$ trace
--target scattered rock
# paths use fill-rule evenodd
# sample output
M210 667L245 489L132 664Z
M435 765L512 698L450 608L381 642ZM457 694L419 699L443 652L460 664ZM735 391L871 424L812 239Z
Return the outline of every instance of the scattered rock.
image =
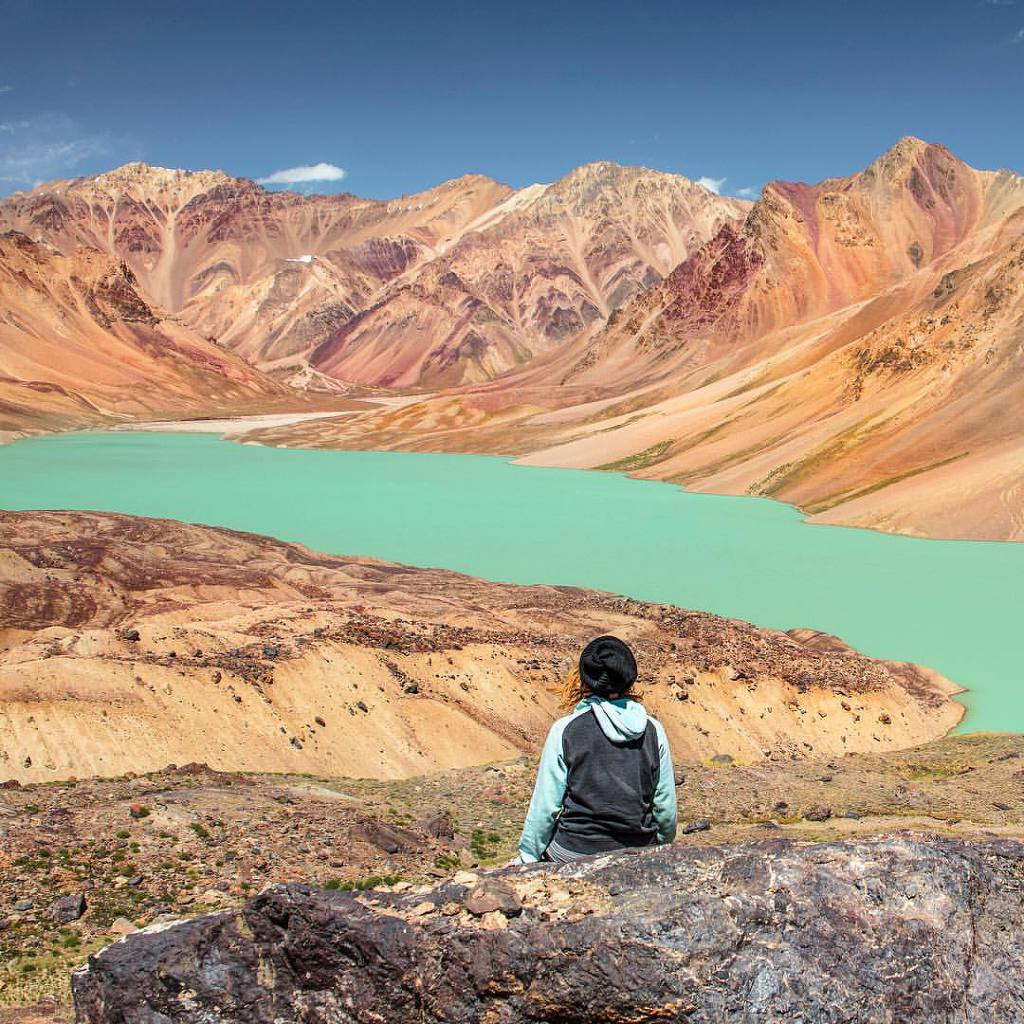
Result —
M419 826L426 834L438 839L454 839L455 833L455 823L450 813L446 811L436 811L420 821Z
M508 885L494 879L487 879L471 891L464 902L465 909L472 915L479 917L495 912L500 912L507 917L516 917L522 912L522 903L515 891Z
M712 763L716 764L729 765L733 763L734 759L731 755L724 753L714 755L711 759Z
M83 916L87 908L86 900L83 893L77 893L64 896L56 900L49 908L50 917L59 925L66 925L78 920Z
M14 904L14 910L21 912L25 912L33 909L34 905L34 901L31 899L19 899Z
M680 830L682 834L691 834L710 830L711 826L710 822L705 819L696 819L685 824Z
M123 917L118 917L113 921L108 930L112 934L126 936L134 933L138 930L132 922Z
M815 805L808 809L803 816L805 820L816 822L822 822L828 820L832 815L831 808L825 805Z

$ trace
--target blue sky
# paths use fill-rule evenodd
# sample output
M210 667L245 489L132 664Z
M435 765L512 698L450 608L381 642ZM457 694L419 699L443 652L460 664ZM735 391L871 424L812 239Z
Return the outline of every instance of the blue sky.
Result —
M720 182L722 192L737 194L775 178L813 181L858 170L905 133L944 143L974 166L1024 169L1024 0L820 0L816 2L532 3L384 3L149 0L99 3L0 0L0 194L31 186L38 180L96 172L132 160L266 178L296 167L328 166L287 175L303 188L384 197L415 191L469 171L484 173L516 186L555 179L580 163L600 159L648 166Z

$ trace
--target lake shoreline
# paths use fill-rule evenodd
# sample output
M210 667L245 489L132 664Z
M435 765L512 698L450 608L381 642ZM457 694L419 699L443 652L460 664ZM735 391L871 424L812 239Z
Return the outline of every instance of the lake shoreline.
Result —
M621 530L631 531L629 524L656 498L653 508L663 508L661 514L682 515L685 524L691 510L701 522L709 510L722 509L734 518L748 509L754 509L755 521L774 522L788 534L797 531L788 543L798 562L816 551L826 553L833 547L859 547L870 553L876 547L866 539L875 536L881 543L880 551L909 552L913 566L929 566L934 551L940 561L981 559L985 564L1008 548L1015 556L1018 546L976 541L969 546L959 542L919 545L910 544L911 539L853 528L839 531L806 531L807 524L793 507L774 500L762 502L755 499L692 494L674 485L626 477L619 474L589 472L569 475L568 471L547 468L542 472L533 467L516 465L511 459L483 456L426 455L395 452L341 452L318 449L255 448L244 444L233 444L212 434L165 433L156 430L97 432L61 436L74 441L76 450L87 451L95 444L106 445L109 439L124 438L131 452L142 438L168 438L167 442L154 440L156 455L166 443L173 448L198 444L202 435L206 438L197 454L204 479L207 472L217 476L223 468L239 462L230 452L261 451L268 452L269 479L274 479L293 465L284 452L302 452L301 465L322 466L327 473L318 472L292 495L296 502L316 505L325 502L330 507L330 490L321 494L324 480L339 473L343 479L352 471L358 480L361 474L373 472L359 492L370 502L381 501L402 508L421 499L423 486L429 490L433 485L431 479L437 471L457 482L460 495L464 486L471 487L459 501L479 502L490 485L484 485L479 493L469 482L475 474L484 473L483 480L506 480L513 490L541 488L538 495L553 485L559 495L558 504L571 506L579 502L587 502L586 494L619 494L618 502L625 501ZM253 521L232 521L195 505L186 498L190 486L185 477L170 489L181 491L182 496L170 505L165 495L155 495L159 507L136 507L129 503L111 503L108 495L101 486L97 493L103 495L89 502L80 494L73 498L57 495L45 501L45 507L55 508L84 503L93 507L144 515L198 521L301 542L321 550L354 552L417 565L445 565L456 571L480 578L518 583L576 584L608 592L627 593L644 600L666 600L684 607L705 608L714 612L748 620L770 628L811 625L841 635L854 646L876 657L900 659L932 667L955 688L951 693L965 694L967 699L956 703L963 709L954 728L961 729L991 729L996 723L985 724L983 714L979 720L976 700L985 701L984 694L978 697L976 682L977 666L967 659L959 670L950 671L949 662L936 655L934 649L919 649L919 643L905 642L897 634L880 648L864 641L864 633L854 628L857 619L865 617L865 609L855 605L841 615L820 614L814 603L801 599L791 614L779 615L769 605L759 606L741 602L738 608L720 592L716 598L713 590L704 599L700 585L681 595L674 584L666 590L668 576L661 584L630 582L628 573L622 578L608 577L606 573L595 578L580 572L583 563L566 563L566 570L557 574L548 566L523 574L495 567L494 556L497 549L488 550L470 546L477 554L465 550L464 537L452 537L444 552L411 549L397 550L398 540L388 540L388 531L374 528L368 541L359 541L359 532L351 535L342 522L329 526L333 514L313 511L314 536L298 534L283 523L259 518ZM909 592L928 590L912 578L916 573L931 570L915 569L893 576L891 568L883 568L889 575L888 579ZM731 561L746 564L752 555L764 559L764 551L745 543L731 557ZM553 529L561 536L570 536L576 527L570 514L565 526L536 526L537 530ZM993 660L992 653L982 654L997 644L995 638L978 645L980 661ZM403 514L398 514L391 533L398 539L409 523ZM32 488L35 475L31 456L24 467L26 486ZM194 423L205 431L220 431L224 424L223 420ZM400 482L410 471L425 476L422 486ZM391 482L400 489L401 497L389 498L388 479L397 470L399 479ZM881 579L875 580L869 575L856 586L862 586L868 580L884 588L889 584ZM323 532L325 527L331 530L341 529L344 537L340 545L331 532ZM920 594L907 602L908 614L917 614L910 611L921 598ZM441 503L436 511L439 516L448 516L442 509L448 501L438 494ZM181 465L182 472L193 463L190 455ZM526 531L521 543L529 544L530 529ZM717 567L708 579L713 582L720 573ZM584 546L577 557L585 559L588 545ZM855 575L865 577L864 568L857 566ZM685 565L688 556L681 550L678 556L684 559L679 565ZM265 503L265 498L253 498L253 505ZM742 574L736 579L742 590L749 591L749 586L739 584ZM1007 678L1015 680L1019 674L1011 670ZM709 524L712 537L716 535L717 526ZM664 572L654 567L655 577L664 576ZM862 604L870 604L874 599L866 595ZM594 537L595 550L600 548L602 542ZM728 571L735 576L738 566L734 564ZM304 488L311 488L308 498L303 498ZM694 536L700 536L702 528L695 526ZM769 506L762 512L756 512L756 506ZM669 557L666 553L656 556L652 554L655 559ZM403 489L411 485L414 489L407 494ZM55 436L54 441L59 445L65 443ZM514 468L515 480L508 475ZM31 507L44 507L39 501ZM345 484L330 484L334 489ZM36 443L50 443L38 438ZM566 517L563 509L559 521ZM967 555L969 549L978 555ZM1005 646L1005 637L998 643ZM919 622L914 628L920 632ZM914 629L907 635L912 638Z
M726 490L692 490L677 481L639 475L636 471L561 465L530 460L535 452L450 451L446 449L339 447L297 441L246 438L249 433L356 415L377 407L399 408L423 400L424 394L381 396L361 396L347 400L358 408L219 416L213 415L119 422L61 429L16 432L0 430L0 448L20 440L41 437L112 432L211 433L231 442L286 450L356 452L401 452L412 454L460 455L501 458L513 465L541 469L573 470L588 473L613 473L633 480L663 483L677 487L687 493L723 497L757 498L796 510L808 526L857 531L922 541L1024 546L1024 539L967 537L951 534L932 534L917 530L888 528L884 526L824 520L804 506L769 495L742 494Z

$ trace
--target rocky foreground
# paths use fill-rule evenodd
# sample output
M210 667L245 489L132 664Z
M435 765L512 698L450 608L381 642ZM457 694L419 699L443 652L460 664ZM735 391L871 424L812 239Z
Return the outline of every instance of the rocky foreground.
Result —
M368 893L368 898L400 892L422 894L467 870L478 871L504 863L512 856L534 780L534 762L522 760L391 781L220 773L196 764L144 776L0 788L0 1024L68 1019L69 977L91 954L135 929L240 906L267 886L297 883ZM801 843L862 841L890 834L986 844L996 840L1024 840L1024 738L1017 736L953 736L913 750L817 758L732 762L726 757L678 766L677 777L681 824L677 846L748 844L773 837ZM37 1009L33 1018L25 1008L53 996L56 1000Z
M1024 1020L1024 844L1008 841L982 844L901 839L802 846L779 840L728 847L674 848L593 858L558 871L541 866L507 871L481 880L468 875L426 893L354 895L295 885L271 887L243 908L128 937L97 955L72 981L81 1024L208 1022L483 1022L555 1021L570 1024L599 1021L786 1022L1018 1022Z

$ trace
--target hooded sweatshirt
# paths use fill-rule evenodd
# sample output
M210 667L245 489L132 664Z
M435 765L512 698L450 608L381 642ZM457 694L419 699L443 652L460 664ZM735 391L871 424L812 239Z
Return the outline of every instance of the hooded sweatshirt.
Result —
M611 700L592 695L579 703L571 714L558 720L551 728L541 756L537 780L519 846L520 858L527 863L540 860L552 840L565 850L583 854L603 852L629 846L641 846L671 842L676 833L677 809L671 751L663 728L639 703L627 699Z

